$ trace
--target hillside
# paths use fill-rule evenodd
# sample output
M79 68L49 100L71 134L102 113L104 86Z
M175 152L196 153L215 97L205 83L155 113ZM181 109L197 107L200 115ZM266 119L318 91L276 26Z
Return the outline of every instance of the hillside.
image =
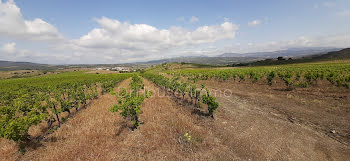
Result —
M350 48L345 48L347 49L343 49L339 51L328 52L327 54L321 55L314 57L314 59L328 59L332 60L341 59L350 59Z
M21 62L5 61L1 61L0 59L0 71L5 71L22 70L49 70L56 69L60 66L55 66L44 64L40 64L28 62Z
M312 55L316 55L325 54L331 51L337 51L341 49L337 48L314 47L308 48L292 48L284 50L279 50L271 52L262 52L240 53L226 53L218 55L213 57L203 56L189 56L164 59L148 61L149 62L139 62L135 64L151 64L174 63L192 63L196 64L217 65L237 64L244 63L248 63L258 61L265 59L276 58L281 56L284 57L298 58L305 57L309 57Z
M288 57L295 57L308 56L318 54L323 54L327 53L331 51L337 51L341 49L339 48L331 48L315 47L312 47L308 48L291 48L284 50L279 50L271 52L260 52L240 53L225 53L217 56L220 57L248 57L267 58L273 58L281 56Z
M347 49L341 49L343 50L329 52L325 54L319 54L307 56L299 58L292 59L287 59L283 57L280 57L280 60L276 59L267 59L254 62L250 63L244 63L234 64L231 66L251 66L270 65L274 65L289 64L302 63L315 62L322 61L335 60L339 60L350 59L350 48L345 48Z
M167 59L156 60L145 62L140 62L136 64L153 64L172 63L192 63L196 64L215 65L223 65L235 63L242 63L251 62L259 60L261 60L261 58L247 57L179 57L175 58L171 58Z
M93 68L102 66L111 67L118 65L119 66L135 66L143 68L152 65L156 64L171 63L188 63L208 65L215 65L220 66L229 64L252 65L260 65L281 64L296 63L318 61L323 60L346 59L350 59L350 48L337 51L333 51L340 49L332 48L313 48L311 49L291 49L272 52L262 52L241 54L233 53L227 53L219 55L215 57L199 56L180 57L165 59L155 60L144 62L131 63L121 64L92 64L58 65L36 64L38 63L24 62L0 61L0 71L28 70L51 70L61 68L69 68L73 67L78 68ZM269 58L276 58L280 56L287 57L292 57L293 60L278 61Z
M1 68L6 67L11 67L26 66L33 66L42 65L40 64L33 63L27 62L19 62L5 61L1 61L0 59L0 66Z

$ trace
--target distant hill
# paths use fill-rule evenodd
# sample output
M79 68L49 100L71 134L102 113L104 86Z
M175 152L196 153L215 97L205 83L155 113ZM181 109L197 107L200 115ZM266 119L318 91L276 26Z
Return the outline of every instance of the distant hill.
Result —
M26 66L32 66L41 65L39 64L28 62L19 62L5 61L1 61L0 59L0 66L1 68L6 67L11 67Z
M247 57L266 58L275 58L280 56L287 57L298 57L311 55L318 54L323 54L327 53L331 51L336 51L342 49L340 48L334 48L316 47L310 47L306 48L292 48L285 50L281 50L270 52L261 52L241 53L225 53L217 56L220 57Z
M244 57L245 55L244 54L234 53L225 53L217 56L218 57Z
M313 59L321 59L319 60L324 59L330 60L339 59L350 59L350 48L345 48L347 49L343 49L339 51L335 51L329 52L326 54L314 56Z
M325 54L320 54L310 55L302 57L294 58L286 58L280 57L278 61L278 59L270 59L260 60L255 62L243 63L235 63L231 66L252 66L271 65L291 64L300 63L304 63L322 61L335 60L339 60L350 59L350 48L346 48L348 49L341 49L343 50L329 52Z
M235 63L247 62L251 62L259 60L263 60L261 58L245 57L179 57L175 58L171 58L167 59L156 60L145 62L139 62L135 64L153 64L172 63L192 63L196 64L215 65L223 65Z
M55 69L59 66L55 66L44 64L40 64L28 62L22 62L4 61L0 61L0 71L4 71L21 70L46 70Z
M215 57L201 56L197 56L181 57L165 59L156 60L145 62L130 63L124 64L120 64L117 66L134 66L145 67L156 64L169 63L189 63L209 65L219 65L217 66L226 65L224 66L233 64L238 66L253 65L264 65L283 64L292 63L309 62L322 60L345 59L350 59L350 48L345 49L331 48L294 48L292 49L284 50L272 52L262 52L241 54L233 53L226 53ZM60 68L92 68L101 66L112 67L118 64L98 64L56 65L40 64L28 62L20 62L4 61L0 61L0 71L27 70L52 70ZM291 60L287 60L277 61L276 58L281 56L287 59L292 58Z
M200 56L179 57L175 58L164 59L156 60L145 62L139 62L135 64L151 64L174 63L193 63L197 64L216 65L238 64L245 63L250 63L267 59L276 58L281 56L295 59L295 58L308 56L312 55L316 55L325 54L331 51L336 51L341 49L339 48L335 48L315 47L310 47L306 48L291 48L286 50L282 50L271 52L265 52L243 53L225 53L214 57Z

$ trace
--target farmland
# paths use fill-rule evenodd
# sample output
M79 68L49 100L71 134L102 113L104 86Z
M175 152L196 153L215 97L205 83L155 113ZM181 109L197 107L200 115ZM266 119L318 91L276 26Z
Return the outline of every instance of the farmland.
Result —
M130 76L128 75L89 75L78 72L71 72L73 73L68 73L42 77L36 77L24 79L17 79L1 80L1 97L0 101L1 109L1 137L18 142L21 149L24 141L28 139L28 131L31 126L36 125L42 121L46 121L50 130L53 122L57 122L59 127L62 121L59 116L60 113L66 112L70 115L72 109L78 110L79 106L86 106L87 101L97 98L99 94L97 89L99 84L103 93L113 88L118 82Z
M205 80L214 79L220 81L239 81L237 82L250 81L254 83L259 82L266 82L269 86L279 81L284 82L285 86L290 87L292 86L297 87L306 87L314 85L319 81L327 81L335 86L339 86L343 87L350 88L350 66L349 61L329 61L331 62L313 63L298 64L286 65L272 66L256 67L234 68L224 69L189 69L170 71L165 71L165 73L170 74L174 76L180 76L185 77L195 82L198 80Z
M164 64L137 73L115 74L98 74L87 71L70 72L23 78L1 80L0 119L2 148L0 152L3 160L64 160L87 159L118 160L143 158L147 160L167 158L171 160L190 160L200 158L204 160L248 159L268 158L273 159L284 159L288 158L303 159L306 155L323 161L325 155L338 161L348 157L349 143L349 79L350 67L348 61L329 61L325 62L255 67L212 67L187 64Z
M304 1L235 1L231 0L213 1L102 1L34 1L0 0L0 161L175 161L281 161L350 161L350 23L346 20L350 15L350 0Z

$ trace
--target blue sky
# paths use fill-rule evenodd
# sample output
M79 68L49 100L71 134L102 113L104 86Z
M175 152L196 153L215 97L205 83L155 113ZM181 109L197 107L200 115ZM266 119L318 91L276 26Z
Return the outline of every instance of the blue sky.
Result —
M223 0L213 1L205 0L160 1L145 1L137 0L123 1L103 0L99 1L85 0L33 0L29 1L23 0L10 1L2 0L0 9L0 26L0 46L2 50L0 59L7 59L15 61L31 61L43 63L116 63L139 61L161 58L180 56L199 55L206 55L211 56L225 52L235 52L270 51L294 47L350 47L350 0L335 0L331 1L315 0ZM11 5L21 10L16 12ZM42 20L34 22L35 18ZM19 23L21 21L28 23ZM119 26L115 24L124 24Z

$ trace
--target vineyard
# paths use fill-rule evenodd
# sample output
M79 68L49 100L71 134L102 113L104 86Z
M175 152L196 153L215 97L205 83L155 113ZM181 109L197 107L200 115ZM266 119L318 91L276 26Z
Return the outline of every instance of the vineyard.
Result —
M164 64L138 72L113 74L96 74L96 71L80 72L70 72L25 78L0 80L0 151L0 160L136 160L140 158L148 160L229 160L236 158L245 160L274 159L307 159L309 155L315 158L323 158L326 154L335 160L342 160L349 157L349 100L350 66L348 61L251 67L212 67L187 64Z
M0 85L0 136L7 139L13 140L20 143L20 144L28 139L28 129L32 126L34 126L43 121L47 122L50 129L55 121L59 127L63 119L59 117L60 113L66 112L70 114L72 109L78 110L81 107L85 107L88 101L98 98L100 88L102 93L109 91L119 82L131 76L130 74L111 75L107 74L103 75L91 74L85 74L81 72L74 72L70 73L58 74L57 75L19 79L1 80Z
M49 129L55 129L59 128L66 118L60 116L61 113L67 113L69 118L72 109L79 110L79 108L86 106L89 100L97 99L100 94L109 93L115 96L119 103L115 105L109 110L112 112L119 112L123 118L129 120L133 123L132 130L137 129L142 122L138 119L141 112L141 104L147 98L151 97L153 93L144 89L144 85L141 78L136 74L85 74L81 72L66 73L48 76L19 79L2 80L0 95L1 93L0 103L1 107L0 116L1 137L12 140L18 143L21 149L23 143L28 140L29 135L28 131L31 126L35 126L42 122L46 122ZM198 89L195 84L189 84L185 82L181 82L176 78L170 80L163 76L151 73L145 73L141 75L163 88L172 91L172 95L180 94L184 100L187 94L194 102L194 107L201 108L202 103L208 107L208 116L214 117L214 113L219 105L216 101L215 97L211 96L209 90L205 89L206 93L202 94L204 86ZM119 82L129 77L133 77L128 88L123 88L120 92L116 93L112 90Z
M184 69L173 71L169 71L165 70L164 72L173 76L180 76L188 78L188 80L192 80L195 82L198 80L208 80L212 79L220 81L235 81L239 82L250 81L254 83L259 82L259 81L269 85L272 85L277 82L283 82L287 88L303 87L304 88L310 86L317 85L317 82L325 80L335 86L341 87L350 88L350 63L347 61L338 61L334 62L329 62L302 64L283 65L275 66L251 67L232 68L226 69L217 69L213 68L203 69Z
M190 84L186 82L179 81L179 77L174 77L170 79L158 74L148 72L142 74L142 76L150 80L157 85L161 87L165 90L167 90L171 91L173 95L180 94L182 97L182 99L185 99L185 95L188 95L195 107L200 108L201 108L201 103L205 104L207 107L208 111L208 115L213 118L214 118L214 113L219 106L219 104L216 100L216 98L210 95L210 91L203 85L202 84L200 88L197 88L196 84ZM205 94L201 94L203 93L203 89L205 89Z
M140 90L144 89L144 84L142 83L142 79L136 75L133 75L131 84L130 85L131 92L127 92L127 88L123 88L123 90L117 94L113 92L112 93L113 95L117 95L117 97L119 100L119 104L115 105L111 108L111 112L116 112L121 111L120 114L124 119L129 118L131 122L132 121L133 125L132 130L137 129L138 126L140 126L139 114L141 113L141 105L145 98L148 98L152 96L152 92L150 91L146 91L145 89L144 93L140 94Z

